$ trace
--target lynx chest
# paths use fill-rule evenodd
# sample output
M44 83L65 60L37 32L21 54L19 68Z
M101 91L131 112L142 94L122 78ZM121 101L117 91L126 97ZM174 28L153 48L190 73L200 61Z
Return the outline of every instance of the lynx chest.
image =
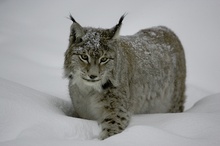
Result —
M82 90L76 87L75 87L70 94L72 95L71 97L72 99L75 112L82 118L88 119L91 120L96 120L100 117L96 116L98 115L99 108L101 106L97 104L97 102L100 98L100 93L95 91L91 89L86 89L86 88Z

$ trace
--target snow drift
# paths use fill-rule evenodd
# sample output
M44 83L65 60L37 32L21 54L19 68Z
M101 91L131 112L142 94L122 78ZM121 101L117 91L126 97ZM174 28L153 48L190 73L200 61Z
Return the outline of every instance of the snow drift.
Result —
M15 145L26 146L37 145L46 146L51 145L55 146L64 145L112 145L154 145L216 145L220 143L219 135L220 137L220 105L220 94L209 96L202 99L195 103L194 106L183 113L165 114L159 114L137 115L133 116L130 125L121 133L111 137L103 141L98 141L98 135L101 130L97 122L93 121L75 118L71 117L71 113L72 109L71 102L52 96L4 79L0 79L0 136L1 146L10 146Z

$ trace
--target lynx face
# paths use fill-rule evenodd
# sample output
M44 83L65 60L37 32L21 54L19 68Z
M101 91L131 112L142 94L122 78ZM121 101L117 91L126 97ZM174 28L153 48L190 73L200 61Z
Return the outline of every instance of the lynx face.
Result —
M105 78L106 74L108 74L106 68L109 68L109 61L113 60L113 57L109 56L106 55L108 54L103 51L94 52L86 51L85 53L78 55L79 60L81 68L80 66L80 68L81 78L86 81L85 83L99 82L100 81L104 78ZM94 54L95 52L95 56Z
M73 66L73 69L75 69L71 72L75 72L73 75L73 79L75 83L83 82L85 85L94 86L99 86L99 87L106 82L109 76L112 76L112 72L114 68L114 59L115 55L114 51L108 48L104 48L103 46L98 47L98 48L93 45L91 45L91 42L86 41L81 43L81 45L72 48L74 53L73 52L71 64L72 62Z
M70 78L72 84L76 84L83 88L85 87L84 85L90 86L99 91L101 91L102 85L108 82L109 78L114 78L116 70L115 66L116 60L116 52L115 47L113 50L112 44L116 39L119 34L121 23L124 17L124 14L119 21L117 25L110 29L102 29L98 28L98 29L87 27L82 27L76 22L72 16L69 17L73 22L70 29L69 45L65 55L65 61L64 65L65 71L65 77Z

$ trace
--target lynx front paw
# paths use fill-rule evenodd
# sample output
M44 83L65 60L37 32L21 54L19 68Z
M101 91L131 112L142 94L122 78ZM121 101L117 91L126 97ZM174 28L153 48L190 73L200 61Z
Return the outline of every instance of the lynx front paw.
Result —
M99 137L100 140L103 140L111 136L122 132L122 130L118 131L111 129L104 128L100 134Z
M100 134L99 139L103 140L109 137L122 132L127 126L129 122L129 119L123 117L117 116L114 118L108 118L104 119L101 123L102 128L102 132Z
M109 137L110 137L107 131L108 130L104 130L100 133L99 138L101 140L103 140Z

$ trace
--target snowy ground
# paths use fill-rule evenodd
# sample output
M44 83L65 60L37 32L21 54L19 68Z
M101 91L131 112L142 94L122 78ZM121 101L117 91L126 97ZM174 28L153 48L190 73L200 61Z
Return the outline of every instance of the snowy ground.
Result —
M83 145L95 146L100 145L161 145L220 145L220 89L220 80L219 76L220 72L220 67L218 64L220 61L219 38L220 30L219 1L192 0L179 1L173 0L169 1L155 0L147 1L143 0L129 1L124 0L114 1L105 1L97 0L91 1L81 0L51 1L8 0L6 1L0 1L0 146L11 146L15 145L22 146L29 146L34 145L38 146ZM63 55L67 47L70 22L66 17L70 13L84 26L108 27L109 28L116 24L121 15L125 12L129 12L125 19L121 33L125 35L134 33L142 28L158 25L166 25L175 31L180 38L186 51L187 67L188 71L187 78L187 93L186 112L178 114L162 114L140 115L134 116L128 128L123 132L103 141L99 141L97 137L101 129L96 122L70 117L72 109L67 90L67 80L62 79L62 73Z

